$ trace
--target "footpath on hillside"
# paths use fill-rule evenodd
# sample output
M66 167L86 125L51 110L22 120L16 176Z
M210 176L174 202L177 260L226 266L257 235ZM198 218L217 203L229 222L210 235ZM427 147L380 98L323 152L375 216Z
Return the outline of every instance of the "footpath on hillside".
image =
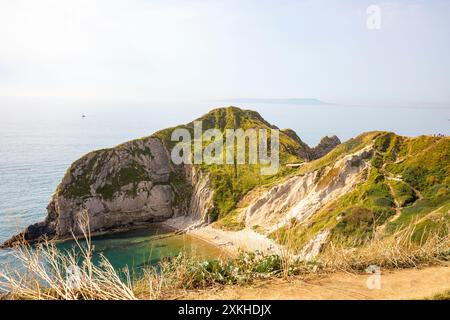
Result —
M418 299L429 298L450 290L450 266L434 266L420 269L409 269L381 271L379 286L376 278L368 274L354 274L341 272L315 277L308 280L296 277L289 280L275 279L260 281L250 286L243 287L237 286L227 286L218 288L188 292L178 297L185 299L215 299L248 300L261 300L292 299L299 300L322 299L341 299L345 300L360 299L366 300L375 299Z

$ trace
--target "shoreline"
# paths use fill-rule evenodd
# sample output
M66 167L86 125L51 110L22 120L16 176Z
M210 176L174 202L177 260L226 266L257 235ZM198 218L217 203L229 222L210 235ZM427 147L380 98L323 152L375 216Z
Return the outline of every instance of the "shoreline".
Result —
M151 228L164 229L168 231L156 236L159 237L169 237L174 235L185 234L189 236L194 237L215 247L226 253L227 256L235 256L241 251L247 251L264 253L269 254L280 254L280 247L275 242L263 235L249 228L245 228L238 231L230 231L217 228L213 224L209 224L192 218L188 216L181 216L168 219L164 221L153 222L148 224L142 225L123 227L119 227L97 232L93 232L89 235L91 239L142 230L147 230ZM84 239L84 235L77 235L61 238L50 238L49 240L57 244L75 240L80 240ZM18 243L5 245L6 241L0 245L0 250L12 249ZM45 242L45 238L37 241L27 242L30 245L35 245L39 243Z
M228 253L232 256L236 256L241 251L245 251L258 252L268 254L280 254L280 247L275 242L263 235L249 228L245 228L238 231L228 231L217 228L212 224L208 225L204 223L190 219L183 216L181 217L172 218L162 222L163 225L186 234L200 239Z
M164 221L153 222L148 224L134 226L118 227L107 230L95 232L91 232L89 236L91 240L95 240L99 238L141 231L150 231L152 228L158 231L151 240L156 240L179 235L185 235L194 239L205 243L217 249L224 255L217 255L217 258L224 256L228 258L236 256L240 249L234 245L230 247L229 244L232 242L225 243L221 242L222 237L217 237L218 234L213 237L209 236L210 233L204 232L204 230L215 230L218 232L229 232L213 228L209 225L204 224L197 220L194 220L187 216L179 216L181 217L170 218ZM8 240L0 244L0 251L7 251L12 250L17 246L24 244L31 246L37 245L43 243L47 240L56 244L60 244L71 241L82 241L87 239L82 235L74 235L61 238L43 238L36 241L15 242L11 244L4 245ZM130 237L134 236L130 234Z
M141 225L125 227L117 227L102 231L92 232L88 235L92 239L99 237L125 233L142 230L147 230L151 227L161 227L172 230L166 226L161 222L152 222L152 223ZM72 235L67 237L55 238L43 238L31 241L24 240L24 243L28 245L34 245L45 242L46 240L51 241L57 244L69 241L80 240L85 239L85 235ZM0 250L12 249L16 246L21 244L17 239L11 243L9 243L14 236L0 243ZM18 234L19 236L23 231Z

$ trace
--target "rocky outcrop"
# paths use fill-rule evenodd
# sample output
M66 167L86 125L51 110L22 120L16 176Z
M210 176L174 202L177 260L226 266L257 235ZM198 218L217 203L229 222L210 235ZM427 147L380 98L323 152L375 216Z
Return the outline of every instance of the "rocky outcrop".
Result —
M291 129L285 129L281 131L292 139L297 143L299 147L295 150L295 154L308 161L314 160L322 157L328 153L341 143L340 139L336 135L330 136L332 137L327 136L323 137L317 146L313 148L309 147L306 143L302 141L295 131Z
M341 143L340 139L335 135L331 136L332 137L327 136L323 137L317 146L311 149L311 154L314 160L322 157L328 153Z
M62 239L74 234L79 235L81 231L78 226L78 217L83 214L88 214L90 229L93 234L118 229L124 229L167 219L179 212L184 211L188 205L187 201L180 201L179 192L172 184L175 179L183 180L183 168L174 166L170 160L169 152L160 140L156 138L148 137L143 139L131 141L111 149L100 150L88 154L75 162L69 169L63 178L47 208L48 214L45 221L28 227L21 235L12 239L9 243L13 242L20 237L30 242L38 240L43 236Z

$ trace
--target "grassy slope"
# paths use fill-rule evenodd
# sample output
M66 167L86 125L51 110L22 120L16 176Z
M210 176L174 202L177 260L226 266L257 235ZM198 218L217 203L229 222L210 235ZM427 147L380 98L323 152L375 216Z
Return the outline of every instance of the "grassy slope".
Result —
M450 221L450 217L449 213L450 205L450 138L442 138L436 137L422 136L414 139L402 138L404 139L397 138L398 142L392 139L388 150L393 150L390 152L399 154L394 161L390 162L386 165L386 171L402 177L405 192L399 193L403 200L406 196L408 200L403 209L399 218L387 225L387 232L391 232L412 222L416 223L417 228L414 236L417 241L425 237L428 232L438 229Z
M401 137L392 133L380 132L371 132L359 136L341 145L324 157L301 167L302 172L318 170L331 163L341 156L358 150L371 143L375 146L376 152L371 161L371 169L367 173L367 180L361 183L351 192L329 204L318 212L307 225L293 225L280 229L271 236L284 243L288 238L294 248L299 249L323 229L331 230L331 241L350 247L362 245L372 238L378 227L386 223L383 234L388 235L416 223L416 228L413 234L413 240L417 242L424 241L428 233L435 231L445 233L450 222L449 210L450 206L449 188L450 178L450 139L424 136L413 138ZM389 222L397 212L401 213L395 221Z
M233 220L229 215L235 207L238 201L247 193L256 186L272 183L285 176L294 173L294 169L287 168L284 164L289 163L298 163L304 161L299 154L300 152L308 153L311 149L291 130L280 131L280 170L277 175L269 176L260 175L260 164L252 165L247 164L237 165L199 165L199 168L207 173L209 173L212 187L215 191L213 196L214 208L209 214L212 221L223 218L231 225L235 224ZM268 123L256 112L233 107L215 109L195 121L202 121L203 130L214 128L222 130L238 128L247 129L267 129L276 128ZM154 134L154 136L159 138L171 149L177 143L170 140L170 136L173 130L177 128L184 128L189 130L193 137L193 122L188 124L174 128L165 129ZM238 223L235 227L240 227Z

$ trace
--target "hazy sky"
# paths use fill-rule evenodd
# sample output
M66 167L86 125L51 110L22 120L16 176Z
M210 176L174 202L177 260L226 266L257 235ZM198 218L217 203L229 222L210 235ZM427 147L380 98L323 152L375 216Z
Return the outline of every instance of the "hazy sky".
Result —
M398 1L331 0L327 1L249 0L180 0L102 1L36 0L22 1L0 0L0 97L36 97L121 100L182 100L236 98L317 98L327 101L365 102L372 103L411 102L450 103L450 0ZM367 7L373 3L381 7L381 30L370 30L366 27Z

